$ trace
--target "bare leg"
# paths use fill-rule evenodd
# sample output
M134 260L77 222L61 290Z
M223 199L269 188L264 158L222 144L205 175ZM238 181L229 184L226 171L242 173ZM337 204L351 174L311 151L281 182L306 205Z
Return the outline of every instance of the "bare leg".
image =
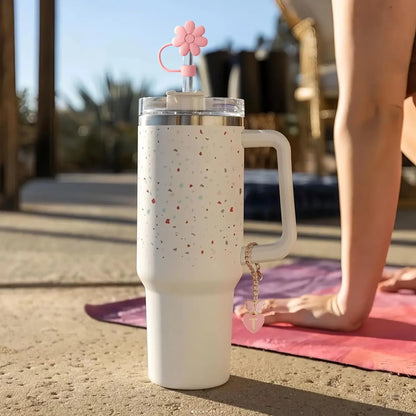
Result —
M403 153L416 165L416 96L406 98L404 106L404 117L402 133L401 148ZM380 283L379 288L384 291L395 292L402 289L407 289L416 291L416 268L405 268L395 272L389 273L385 273L383 276L384 281Z
M404 101L409 63L416 26L416 2L412 0L333 0L335 39L340 95L335 130L335 140L340 193L342 244L342 285L337 295L315 296L309 295L293 299L268 301L266 322L288 322L297 325L339 330L351 330L359 327L369 314L385 261L394 223L398 196L401 165L400 148Z
M416 95L406 98L404 105L404 116L402 133L401 146L402 151L411 162L416 165Z

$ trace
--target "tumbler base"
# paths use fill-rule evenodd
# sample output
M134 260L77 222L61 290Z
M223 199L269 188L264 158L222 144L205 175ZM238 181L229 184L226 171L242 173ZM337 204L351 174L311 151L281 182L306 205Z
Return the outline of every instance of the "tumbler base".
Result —
M204 389L218 386L227 382L230 375L231 333L232 317L233 292L206 294L188 294L190 295L156 293L146 289L148 365L148 374L151 381L166 388L177 389Z

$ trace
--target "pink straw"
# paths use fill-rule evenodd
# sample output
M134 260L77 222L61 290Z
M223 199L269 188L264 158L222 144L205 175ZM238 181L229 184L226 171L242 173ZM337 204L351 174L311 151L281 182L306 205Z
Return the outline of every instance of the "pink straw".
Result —
M164 70L168 72L180 72L183 78L183 92L191 92L193 89L193 78L196 74L196 67L193 63L193 56L196 56L200 54L200 48L206 46L208 42L206 38L202 36L205 32L205 28L202 26L195 26L194 21L187 21L184 26L176 26L175 31L177 36L169 43L161 47L158 54L159 63ZM184 63L181 67L181 69L168 69L162 62L161 54L163 50L170 46L180 47L179 52L184 58Z

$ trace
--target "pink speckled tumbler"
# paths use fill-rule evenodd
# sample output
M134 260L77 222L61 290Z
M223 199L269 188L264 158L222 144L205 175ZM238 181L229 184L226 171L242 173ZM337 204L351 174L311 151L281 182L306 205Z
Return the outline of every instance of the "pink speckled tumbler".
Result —
M169 92L166 98L141 98L139 109L138 150L137 272L146 289L148 362L148 372L150 380L167 388L188 389L199 389L217 386L226 382L230 374L230 358L233 291L241 275L244 262L243 227L244 147L275 147L278 154L280 198L283 233L277 243L253 247L252 261L260 262L283 258L289 251L296 238L296 231L289 143L280 133L273 131L243 131L244 100L224 98L206 98L200 93L185 93Z

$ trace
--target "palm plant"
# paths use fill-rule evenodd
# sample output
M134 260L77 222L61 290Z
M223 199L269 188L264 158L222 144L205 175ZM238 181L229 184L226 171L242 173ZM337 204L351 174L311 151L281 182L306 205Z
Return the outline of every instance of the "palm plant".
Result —
M130 80L116 81L111 74L106 73L101 84L101 97L96 99L84 85L79 85L77 91L82 103L82 109L78 110L68 103L71 115L79 123L78 134L82 143L82 155L84 168L105 169L110 169L114 171L119 171L126 168L133 169L136 150L136 132L138 108L138 98L150 95L149 85L145 80L138 89L134 88Z

